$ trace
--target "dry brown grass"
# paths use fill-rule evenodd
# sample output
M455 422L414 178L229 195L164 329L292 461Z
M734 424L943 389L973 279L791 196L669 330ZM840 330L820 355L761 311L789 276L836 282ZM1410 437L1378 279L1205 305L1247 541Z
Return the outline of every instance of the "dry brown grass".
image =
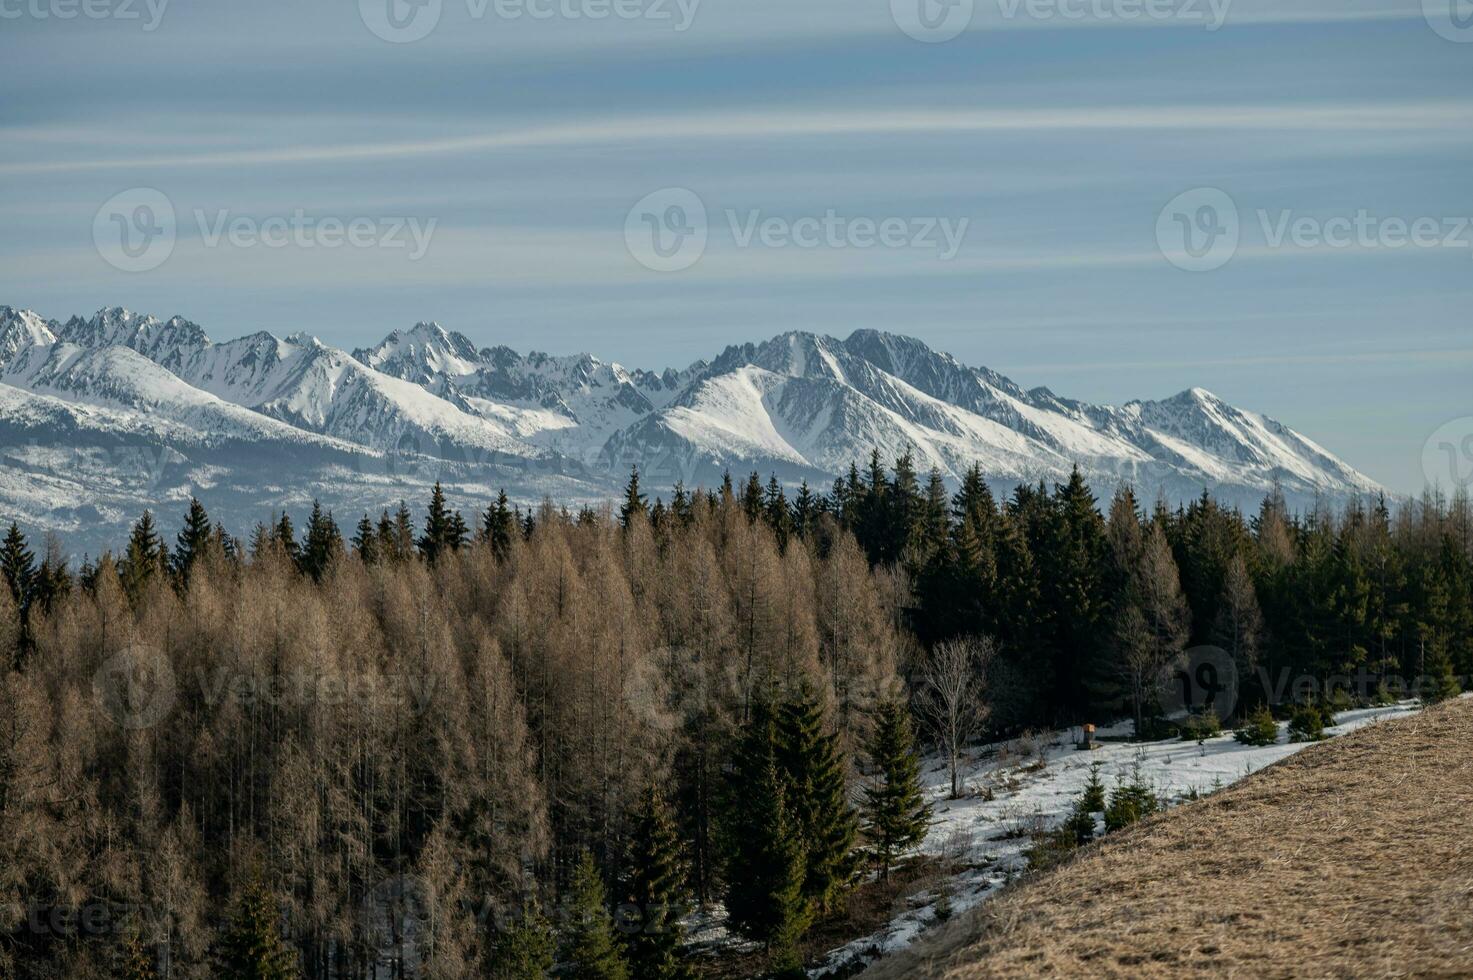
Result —
M1406 718L1375 725L1302 752L1202 801L1188 804L1084 849L1062 866L1016 886L914 949L876 964L864 977L1175 977L1193 973L1240 977L1473 977L1473 700L1463 699Z

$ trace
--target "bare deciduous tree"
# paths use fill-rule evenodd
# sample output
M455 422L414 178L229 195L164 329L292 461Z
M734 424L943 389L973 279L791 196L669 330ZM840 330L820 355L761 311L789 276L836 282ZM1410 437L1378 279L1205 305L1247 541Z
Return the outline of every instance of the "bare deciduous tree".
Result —
M971 636L943 642L935 647L923 665L918 706L922 716L947 757L951 784L950 796L954 799L960 795L960 756L965 744L976 735L988 712L984 699L986 669L996 655L996 643L988 636Z
M1222 595L1214 631L1215 640L1232 655L1240 674L1256 666L1263 627L1263 622L1252 578L1242 554L1233 555L1225 571Z
M1138 562L1130 568L1124 603L1117 617L1116 638L1121 653L1120 664L1130 686L1137 734L1141 731L1145 707L1157 693L1168 667L1181 657L1186 643L1190 613L1180 585L1180 578L1169 544L1159 526L1153 525L1145 537Z

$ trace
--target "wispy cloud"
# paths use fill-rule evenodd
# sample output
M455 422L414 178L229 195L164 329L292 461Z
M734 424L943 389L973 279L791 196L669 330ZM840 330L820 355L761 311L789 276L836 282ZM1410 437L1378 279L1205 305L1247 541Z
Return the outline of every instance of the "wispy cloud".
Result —
M121 169L244 167L361 161L527 149L676 141L754 139L777 140L918 134L970 134L990 132L1068 132L1158 130L1238 130L1466 133L1473 125L1473 102L1434 101L1415 103L1371 103L1326 105L1136 106L1019 109L858 111L809 110L717 112L593 120L550 126L517 127L452 138L357 143L116 158L56 159L0 165L0 175L16 175Z

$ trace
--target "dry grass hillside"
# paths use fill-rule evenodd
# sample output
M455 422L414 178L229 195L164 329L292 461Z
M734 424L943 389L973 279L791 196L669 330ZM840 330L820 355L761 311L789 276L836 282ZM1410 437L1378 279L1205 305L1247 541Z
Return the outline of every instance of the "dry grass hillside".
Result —
M876 964L865 977L1176 977L1191 973L1233 977L1473 977L1473 699L1461 699L1407 718L1378 724L1302 752L1213 796L1171 811L1078 852L1074 859L1004 893L912 950Z

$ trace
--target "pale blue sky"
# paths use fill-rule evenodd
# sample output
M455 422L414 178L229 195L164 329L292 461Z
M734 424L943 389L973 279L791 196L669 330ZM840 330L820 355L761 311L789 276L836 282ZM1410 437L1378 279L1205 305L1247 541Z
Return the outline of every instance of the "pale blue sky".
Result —
M1455 247L1273 247L1259 219L1352 217L1457 220L1473 216L1473 45L1438 36L1418 0L1233 0L1215 31L1208 0L1156 0L1168 20L1097 18L1130 9L1131 0L977 0L967 29L947 43L921 43L899 29L889 0L701 0L685 25L693 0L617 0L638 17L509 19L509 9L612 9L616 0L499 0L440 0L439 21L422 41L390 44L373 34L356 2L171 0L152 31L146 0L133 0L123 17L56 19L67 0L0 0L0 222L0 302L60 317L113 305L197 320L219 339L263 328L283 335L304 329L349 349L426 318L487 344L596 354L639 367L681 366L730 344L800 328L842 335L863 326L913 334L962 358L1071 397L1115 403L1201 386L1291 424L1398 492L1421 488L1423 442L1448 420L1473 415L1473 230ZM967 219L967 236L950 262L928 249L739 248L726 217L823 217L830 209L845 218ZM424 256L411 261L408 249L209 244L195 218L292 216L435 221ZM1226 191L1242 216L1242 245L1225 268L1196 274L1173 267L1157 249L1157 217L1176 194L1205 185ZM689 270L658 274L639 265L625 245L625 220L636 201L667 186L694 190L711 216L708 250ZM162 266L133 274L108 266L93 245L93 217L111 196L140 185L163 191L178 214L178 243Z

